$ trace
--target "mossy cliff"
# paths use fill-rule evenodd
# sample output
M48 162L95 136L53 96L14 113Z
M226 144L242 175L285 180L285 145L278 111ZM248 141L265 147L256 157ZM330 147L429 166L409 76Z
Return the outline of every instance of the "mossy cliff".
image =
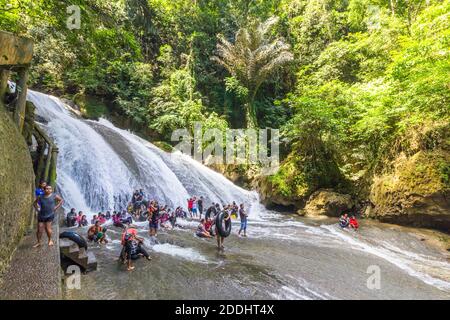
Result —
M287 207L294 207L301 210L306 204L311 195L317 190L329 188L339 192L349 192L350 188L349 183L345 177L340 171L338 166L331 156L324 151L316 155L308 155L306 156L294 151L282 162L279 169L276 174L269 176L262 176L256 177L253 185L260 193L262 202L270 207L284 206Z
M269 206L286 206L297 209L299 214L313 216L320 215L335 216L344 211L351 210L366 217L386 222L417 227L425 227L450 232L450 126L444 118L442 121L424 121L419 124L409 126L404 132L400 132L376 163L372 170L366 169L367 174L356 181L345 176L341 169L328 157L322 157L312 166L312 159L301 158L298 154L292 153L284 160L276 175L256 178L256 188L260 192L263 203Z
M0 277L5 269L14 250L30 223L30 215L33 198L33 194L34 174L30 154L24 138L19 132L16 126L10 116L0 104Z
M443 150L434 150L430 151L420 151L411 156L399 156L395 161L395 165L393 169L383 174L374 177L369 198L373 205L367 208L365 215L385 222L422 227L427 227L449 232L450 228L450 152Z

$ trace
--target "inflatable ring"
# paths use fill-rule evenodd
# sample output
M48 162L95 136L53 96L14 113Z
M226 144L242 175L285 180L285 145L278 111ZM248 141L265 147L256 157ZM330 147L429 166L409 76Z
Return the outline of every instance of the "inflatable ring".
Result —
M231 231L232 221L231 223L231 218L224 220L224 216L225 214L226 213L222 212L218 214L216 218L216 225L219 235L223 237L227 237L230 235Z
M75 232L71 231L63 231L59 236L60 240L62 238L66 238L73 241L74 242L81 248L83 248L87 249L87 243L85 239L82 236Z

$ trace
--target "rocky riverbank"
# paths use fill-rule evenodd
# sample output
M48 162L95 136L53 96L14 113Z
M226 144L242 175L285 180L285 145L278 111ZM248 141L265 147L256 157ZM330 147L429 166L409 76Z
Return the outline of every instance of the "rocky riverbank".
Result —
M337 172L336 162L325 160L322 164L323 172L311 180L306 179L305 162L293 160L292 154L284 160L279 171L274 176L258 176L255 170L246 170L238 166L212 167L236 183L259 192L261 202L267 207L291 212L296 210L299 215L308 217L322 216L335 217L344 211L349 211L363 217L400 225L438 230L449 233L450 228L450 126L445 123L434 123L416 128L406 133L392 150L388 150L383 158L371 171L367 171L356 178ZM328 179L322 177L328 174L333 177Z

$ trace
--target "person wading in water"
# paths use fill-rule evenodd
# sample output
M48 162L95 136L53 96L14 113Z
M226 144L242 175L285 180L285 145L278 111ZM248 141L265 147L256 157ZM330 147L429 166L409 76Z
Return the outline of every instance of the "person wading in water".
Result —
M44 195L41 195L35 199L34 204L33 204L38 213L37 217L38 221L37 234L37 243L33 247L37 247L41 246L41 240L44 227L48 238L48 245L53 246L54 244L52 240L52 223L54 219L55 215L55 211L60 208L64 201L61 197L53 193L52 185L46 185L44 191Z
M223 250L224 248L224 241L225 237L221 236L219 232L217 224L216 225L216 230L215 230L217 242L218 248L219 250ZM225 206L223 211L225 212L224 218L224 222L232 218L231 217L229 213L226 208ZM220 210L220 207L219 208Z
M238 235L241 235L242 230L243 232L243 236L246 237L247 237L246 233L247 225L247 219L248 215L246 212L244 208L244 204L242 204L240 205L239 214L241 222L240 231L239 229Z

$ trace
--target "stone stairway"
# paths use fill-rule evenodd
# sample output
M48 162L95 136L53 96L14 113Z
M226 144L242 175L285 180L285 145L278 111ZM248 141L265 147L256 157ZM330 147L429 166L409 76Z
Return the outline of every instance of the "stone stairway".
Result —
M85 271L95 271L97 268L97 261L94 254L91 252L87 252L85 248L81 248L74 242L68 239L59 239L60 252L62 256L68 259L79 266Z

